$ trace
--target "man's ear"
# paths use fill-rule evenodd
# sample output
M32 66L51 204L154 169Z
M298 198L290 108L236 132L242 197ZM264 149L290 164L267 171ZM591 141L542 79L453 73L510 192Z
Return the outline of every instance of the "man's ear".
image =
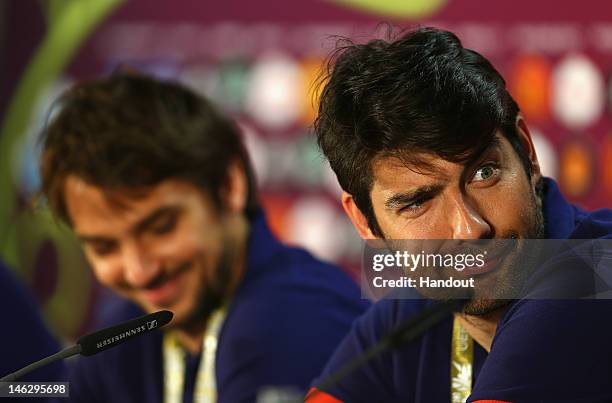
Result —
M227 210L236 213L242 213L246 206L248 194L248 182L243 164L238 159L234 159L229 165L227 171L226 181L221 191L222 200Z
M516 122L516 125L518 137L524 149L527 153L528 158L531 161L532 169L531 177L534 184L540 179L541 175L541 170L539 162L536 153L531 134L524 118L521 114L518 114Z
M375 236L370 229L369 225L365 216L357 206L352 196L346 192L342 192L342 205L346 213L353 224L355 228L359 234L363 239L376 239L379 238Z

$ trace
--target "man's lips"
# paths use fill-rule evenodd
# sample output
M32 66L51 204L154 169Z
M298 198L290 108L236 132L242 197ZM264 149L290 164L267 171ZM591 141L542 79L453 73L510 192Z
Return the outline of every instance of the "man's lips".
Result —
M461 276L466 276L479 275L491 272L497 267L503 258L504 257L499 255L492 258L485 258L483 266L465 267L462 271L458 272Z
M161 306L167 305L173 301L177 293L179 282L179 276L174 276L170 279L164 281L161 285L154 288L145 289L140 291L140 295L148 302L154 305Z
M480 251L473 251L472 255L480 254L481 256L484 255L483 262L485 263L481 266L465 267L462 271L457 270L456 273L461 277L475 276L485 274L495 270L512 251L514 248L512 244L508 243L509 244L504 244L487 251L481 249Z
M453 275L457 275L460 277L466 277L477 276L485 274L494 271L502 263L505 258L511 251L511 247L506 246L502 248L495 251L489 251L490 253L481 252L478 254L484 255L484 259L483 257L484 264L481 266L474 265L470 267L466 267L462 270L453 270Z
M148 302L157 306L166 306L174 302L179 297L180 289L180 283L184 273L189 268L190 264L184 264L176 270L171 275L166 275L153 281L151 285L139 290L139 294Z

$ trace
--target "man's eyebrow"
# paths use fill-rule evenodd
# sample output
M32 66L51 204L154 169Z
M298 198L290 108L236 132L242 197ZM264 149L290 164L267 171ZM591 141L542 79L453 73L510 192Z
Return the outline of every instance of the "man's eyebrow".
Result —
M439 193L443 190L444 186L443 184L438 184L434 185L426 185L410 191L398 193L395 194L386 199L384 204L387 209L393 209L404 206L422 198L432 197Z
M89 243L89 244L93 243L110 242L114 241L110 238L108 238L103 236L89 235L81 234L77 234L77 238L78 238L80 242L85 243Z
M500 147L501 146L501 142L500 138L496 134L492 139L490 143L480 152L470 159L466 165L467 166L469 166L475 163L485 155L489 152Z
M478 164L482 162L481 160L489 153L500 148L501 146L501 141L499 136L494 136L490 143L480 152L471 158L466 162L464 166L464 170L461 176L463 181L467 181L467 180L471 174L471 170Z

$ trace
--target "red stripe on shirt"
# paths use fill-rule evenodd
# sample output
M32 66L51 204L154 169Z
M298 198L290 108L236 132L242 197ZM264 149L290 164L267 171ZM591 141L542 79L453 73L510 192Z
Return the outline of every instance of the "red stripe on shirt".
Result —
M311 388L305 398L305 403L344 403L340 400L326 393L315 388Z

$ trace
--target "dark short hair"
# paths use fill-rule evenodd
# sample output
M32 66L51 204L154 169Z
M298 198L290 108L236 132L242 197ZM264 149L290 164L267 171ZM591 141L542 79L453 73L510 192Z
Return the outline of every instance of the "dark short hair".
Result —
M142 74L132 73L118 73L102 79L78 83L59 98L57 115L52 117L42 136L43 147L40 168L42 182L41 191L53 211L63 220L70 222L64 199L64 185L67 175L74 175L109 192L148 188L166 179L176 178L188 181L210 195L217 207L222 208L220 190L227 178L228 167L236 158L242 165L248 180L248 193L245 214L253 218L258 207L253 171L238 129L234 122L219 113L209 101L176 82L158 80Z
M373 211L370 194L373 183L372 164L379 157L396 156L412 162L416 152L430 153L452 162L465 162L478 155L493 141L496 131L500 130L513 146L530 176L532 168L529 157L517 135L516 120L519 108L506 89L505 81L488 60L475 51L465 48L453 33L432 28L421 28L405 33L395 40L373 40L365 44L355 44L345 39L329 58L326 70L320 80L322 86L318 114L314 126L318 143L334 171L343 190L352 195L357 206L368 220L368 224L375 235L382 236Z

